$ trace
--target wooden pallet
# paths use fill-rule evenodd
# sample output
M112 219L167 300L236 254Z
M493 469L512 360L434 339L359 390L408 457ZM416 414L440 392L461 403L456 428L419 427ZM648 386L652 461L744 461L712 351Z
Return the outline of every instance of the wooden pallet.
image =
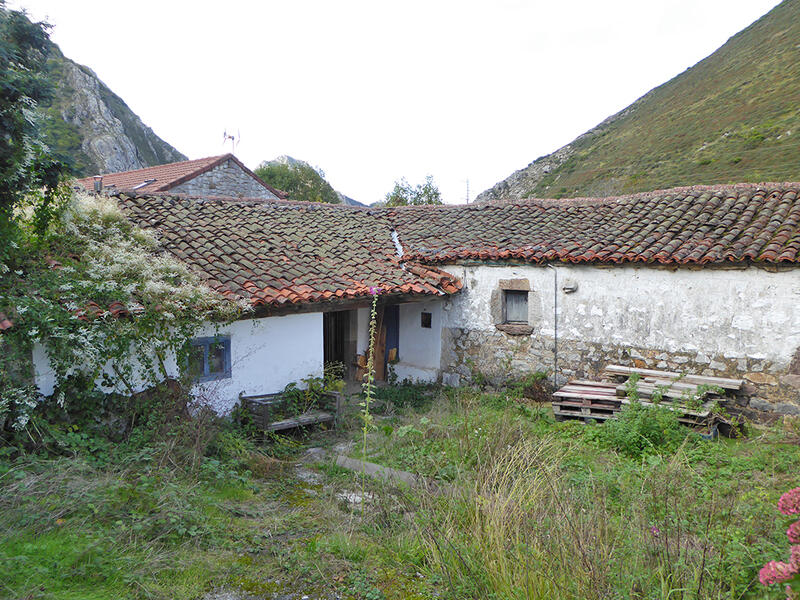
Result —
M580 418L586 420L605 420L615 417L622 407L632 402L624 394L620 394L620 389L624 390L624 385L620 386L617 382L581 380L572 380L554 393L552 403L554 415L558 418ZM677 412L679 421L692 427L705 427L710 425L713 404L720 401L716 399L707 400L698 410L690 410L681 406L672 405L670 399L683 397L684 389L697 388L689 384L683 384L679 389L663 394L664 401L657 404ZM638 400L643 406L657 406L652 402L648 401L649 395ZM645 396L646 391L652 392L655 388L654 384L649 390L643 390L640 383L637 387L641 396ZM667 380L666 385L671 383Z
M671 382L698 385L716 386L726 390L736 391L741 389L745 382L741 379L736 379L705 376L650 369L643 369L635 367L628 367L620 365L607 365L604 370L604 374L612 376L625 376L626 378L635 373L639 374L644 382L652 383L655 382Z

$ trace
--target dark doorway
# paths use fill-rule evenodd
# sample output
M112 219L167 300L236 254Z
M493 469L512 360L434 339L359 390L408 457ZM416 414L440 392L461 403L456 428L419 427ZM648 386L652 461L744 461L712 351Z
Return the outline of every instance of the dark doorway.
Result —
M385 361L389 363L399 358L399 305L391 305L385 307L384 320L384 325L386 329L386 344L384 356Z
M339 311L323 313L323 332L324 362L326 365L332 362L339 362L346 366L348 362L347 354L347 340L349 329L349 311Z

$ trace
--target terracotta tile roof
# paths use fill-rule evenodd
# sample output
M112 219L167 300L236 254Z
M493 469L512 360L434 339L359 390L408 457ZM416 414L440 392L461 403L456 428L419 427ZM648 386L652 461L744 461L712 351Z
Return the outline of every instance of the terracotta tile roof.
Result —
M233 155L229 153L222 155L155 166L141 169L103 175L103 188L113 186L114 191L135 190L140 193L165 192L210 170L227 160L232 160L245 172L279 198L286 198L287 194L268 185L260 179ZM87 177L76 181L89 191L94 191L94 177Z
M435 268L414 264L401 264L391 235L391 225L385 211L373 211L350 206L278 201L268 202L120 194L117 200L132 221L142 227L156 229L165 249L204 277L208 285L231 298L245 298L255 305L281 306L368 297L371 287L381 287L383 293L394 295L416 294L441 295L457 292L462 286L457 279Z
M459 260L496 260L513 259L534 262L558 261L574 263L630 263L695 264L751 263L799 265L800 261L800 183L680 188L606 199L530 200L513 203L434 207L406 207L391 210L389 217L396 228L405 253L403 259L431 263L441 263Z

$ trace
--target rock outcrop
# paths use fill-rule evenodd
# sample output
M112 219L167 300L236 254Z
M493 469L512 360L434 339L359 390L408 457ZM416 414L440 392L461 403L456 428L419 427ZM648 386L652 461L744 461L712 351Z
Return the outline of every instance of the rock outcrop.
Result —
M47 65L49 74L56 91L51 105L42 107L46 115L44 126L47 141L60 156L71 164L76 175L86 176L130 170L185 160L185 156L160 138L133 113L123 100L109 89L92 70L65 57L55 46Z

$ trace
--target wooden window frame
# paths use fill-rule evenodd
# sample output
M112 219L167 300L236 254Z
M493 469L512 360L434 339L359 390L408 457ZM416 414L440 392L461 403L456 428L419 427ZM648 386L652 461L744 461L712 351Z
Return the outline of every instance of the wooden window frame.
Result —
M529 291L504 289L502 290L503 296L502 298L503 302L502 306L503 312L503 324L521 324L528 325L529 323L528 313ZM509 320L508 315L508 302L509 294L513 295L517 295L525 300L525 320Z
M214 336L212 337L205 337L195 338L189 342L190 347L204 347L203 360L203 374L192 380L197 383L227 379L232 377L231 344L231 340L230 336ZM224 367L223 371L211 373L210 368L209 353L211 345L216 345L223 344L223 355ZM187 368L189 358L187 356Z

